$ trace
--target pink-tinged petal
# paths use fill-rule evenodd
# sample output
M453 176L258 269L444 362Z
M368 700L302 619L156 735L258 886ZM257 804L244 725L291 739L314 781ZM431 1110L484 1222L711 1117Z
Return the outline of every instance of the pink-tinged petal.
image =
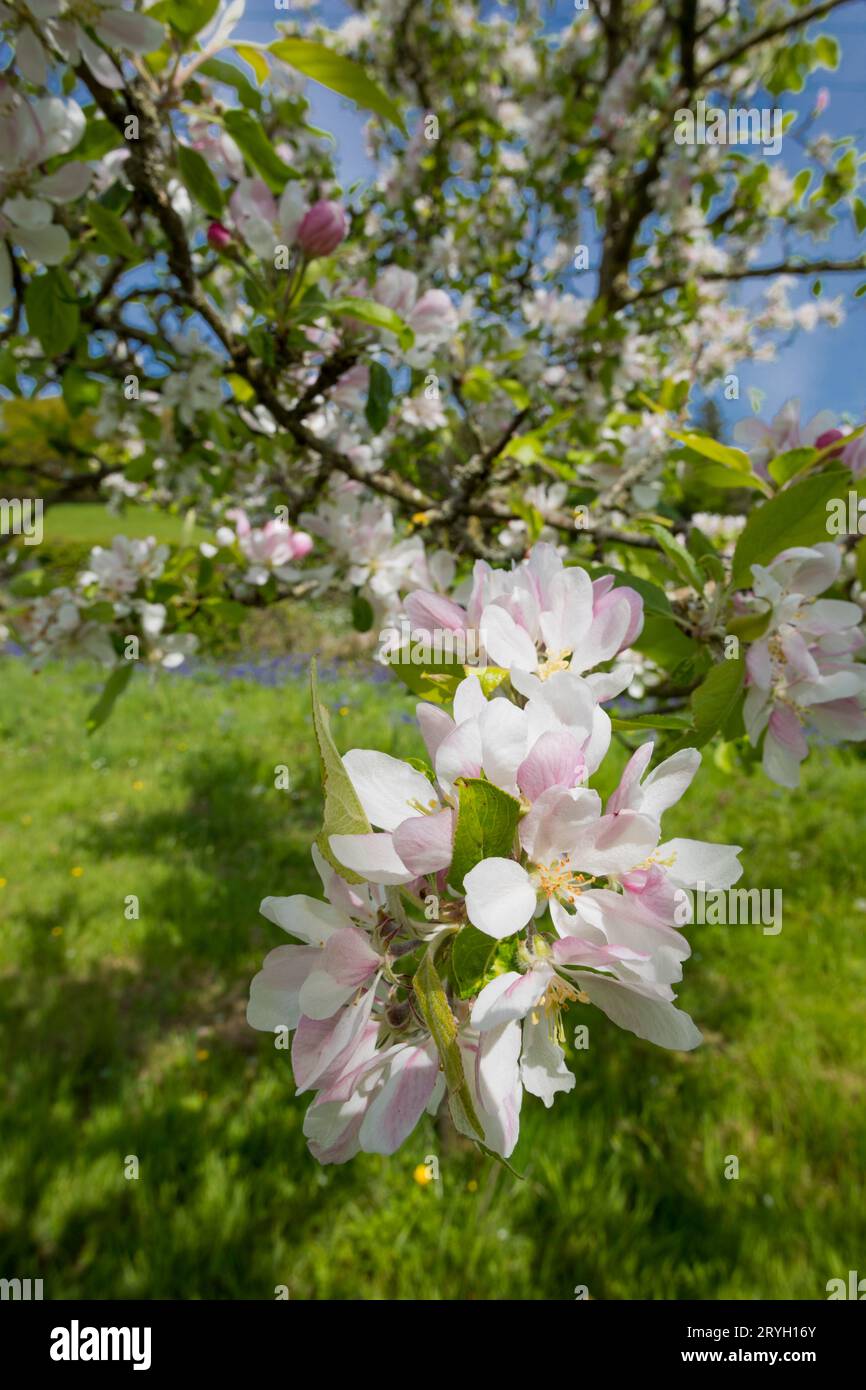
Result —
M603 945L575 936L567 936L559 939L552 945L552 957L558 965L585 966L601 970L611 970L623 963L634 965L650 961L650 952L636 950L629 946L619 945Z
M742 875L742 867L737 857L742 850L739 846L704 842L690 839L676 838L658 846L655 858L664 866L672 882L684 887L695 887L701 882L707 887L724 888L732 886Z
M359 1134L362 1122L369 1103L369 1097L357 1093L342 1101L324 1101L317 1097L306 1113L303 1127L311 1154L321 1164L340 1164L348 1161L360 1151Z
M521 1024L515 1020L481 1035L476 1067L477 1089L484 1113L482 1118L487 1146L506 1158L513 1152L519 1133L519 1117L522 1100L522 1088L519 1069L519 1060L522 1038Z
M765 738L762 762L763 768L769 778L779 785L791 788L798 787L800 778L800 765L808 754L808 744L797 716L790 708L776 705L770 717Z
M525 869L513 860L495 857L483 860L465 875L464 882L468 918L479 930L496 939L502 939L518 931L528 923L534 912L536 904L536 892Z
M373 948L367 935L355 926L332 935L325 946L323 954L323 967L339 984L347 984L355 988L366 982L380 966L380 956Z
M762 639L750 645L746 655L746 668L750 682L763 690L768 690L772 684L772 662L767 639Z
M734 439L749 451L756 451L765 452L773 447L773 437L769 426L758 418L747 418L736 423L733 432Z
M536 740L531 751L517 770L517 785L524 796L532 802L552 787L572 788L585 778L586 766L581 746L569 731L558 732L549 731Z
M812 547L795 547L784 550L775 559L769 567L773 576L787 591L813 597L829 588L836 580L841 566L842 554L841 548L829 541Z
M575 959L571 962L609 971L627 980L634 976L661 988L660 993L672 996L669 986L682 978L682 963L691 953L688 940L672 926L655 920L630 898L602 888L581 894L576 903L577 914L591 920L594 928L593 939L585 944L600 952L596 958ZM558 964L564 964L572 950L570 936L553 945L554 957ZM595 940L595 932L600 932L607 943L599 948ZM579 940L580 934L576 926L573 935Z
M111 56L95 43L84 30L77 26L75 31L80 54L89 69L102 85L112 90L116 90L124 86L124 78L119 66L119 61L114 61Z
M516 972L506 972L486 984L479 994L472 1009L471 1018L472 1026L484 1032L513 1020L524 1018L542 997L554 973L550 967L540 965L521 975Z
M299 997L300 1014L307 1018L317 1020L330 1019L351 999L356 990L376 974L381 964L380 958L371 948L364 933L355 928L348 928L329 939L317 965L309 974L301 987Z
M453 813L449 808L433 815L410 817L393 831L393 846L399 858L414 877L436 872L449 867L453 851Z
M32 29L24 26L18 36L15 53L15 59L19 72L29 82L39 87L45 86L47 72L47 59L42 43Z
M772 701L769 691L756 686L752 686L747 689L743 710L744 725L752 744L756 744L761 733L767 724L772 708Z
M660 1046L671 1049L689 1051L698 1046L702 1040L702 1036L689 1016L669 1002L640 993L636 987L599 975L580 974L575 980L591 1000L618 1026Z
M820 675L816 681L800 681L789 685L788 692L792 700L803 706L813 706L831 701L845 699L857 696L863 691L866 678L866 667L852 670L840 670Z
M311 848L311 856L329 902L349 919L366 918L372 920L375 916L379 906L380 893L365 884L353 885L342 878L324 857L315 842Z
M303 1017L316 1020L327 1020L335 1016L350 1000L355 992L354 986L338 983L325 969L317 968L310 973L301 989L299 999L300 1012Z
M364 1031L371 1014L375 991L372 987L356 1002L349 1005L331 1018L315 1021L302 1015L295 1033L292 1050L292 1065L298 1094L318 1085L324 1087L329 1079L334 1080L349 1063L357 1047L363 1040Z
M304 895L295 895L288 897L265 897L260 906L261 914L288 933L311 945L322 946L333 933L350 925L347 915L336 907Z
M701 764L701 753L695 748L686 748L678 751L662 762L647 776L642 788L640 811L657 819L680 799L688 788Z
M165 34L163 26L155 20L145 15L128 12L117 7L105 10L97 16L95 24L96 31L101 38L137 53L150 53L161 47Z
M358 835L335 835L330 837L330 847L336 859L347 869L376 884L393 885L409 882L414 876L401 859L394 846L392 833L373 833Z
M606 756L610 746L612 726L610 718L605 710L598 705L594 708L592 730L584 750L588 775L591 776L598 768Z
M459 725L469 719L481 714L487 708L487 702L477 675L471 674L460 682L455 692L453 703L454 722Z
M609 672L588 673L584 678L595 700L601 703L607 702L619 695L631 684L635 673L635 667L627 663L622 663Z
M615 814L627 809L635 809L640 799L640 783L644 773L650 762L654 751L654 742L650 740L637 748L623 769L619 784L608 800L606 809L608 814Z
M65 227L50 225L28 229L15 228L12 239L18 243L29 257L48 266L60 264L65 258L70 248L70 239Z
M642 597L630 586L602 588L606 579L613 581L613 576L606 576L593 583L594 603L594 617L599 617L612 612L614 608L623 603L628 606L630 616L621 641L621 648L629 646L642 631L644 619L644 607Z
M789 685L796 679L815 680L820 674L819 669L802 634L790 626L784 626L779 633L779 641L787 669L786 675Z
M848 699L824 703L810 710L810 720L822 735L833 740L858 741L866 740L866 714L856 700Z
M249 1025L258 1030L272 1032L278 1027L297 1028L300 1016L299 996L301 988L311 972L320 963L322 952L318 946L280 946L271 951L265 958L262 969L252 980L246 1017Z
M596 703L591 688L586 680L572 671L557 671L543 682L537 696L532 699L528 712L532 720L531 727L533 735L552 727L549 715L580 739L592 731L596 708Z
M54 173L43 177L35 185L34 192L40 197L64 202L76 199L86 191L92 181L93 171L88 165L79 161L70 161Z
M804 625L810 634L817 636L842 631L860 624L864 615L858 604L842 600L826 599L819 599L807 609L804 621Z
M600 817L601 804L598 792L587 788L569 790L559 787L553 787L541 794L519 825L519 836L521 844L532 861L541 864L546 864L584 841Z
M517 791L516 777L517 769L526 755L528 726L525 713L507 699L496 698L486 704L478 719L482 746L482 767L489 781L512 795Z
M406 597L404 606L413 633L427 634L432 637L438 632L448 631L455 632L466 632L466 612L461 606L445 596L424 590L415 590Z
M455 727L455 722L443 708L423 701L416 706L416 715L429 757L435 763L436 754L443 741Z
M542 598L543 607L539 619L541 634L548 653L557 655L578 650L585 638L593 618L593 594L592 583L587 572L577 567L552 574Z
M603 607L595 615L586 637L572 657L571 670L576 673L590 670L615 656L625 646L625 638L633 626L632 606L627 598L617 599L618 589L611 592L613 600L610 604L605 598Z
M575 1085L575 1078L566 1066L563 1049L551 1035L547 1017L542 1013L528 1017L523 1026L523 1044L520 1062L520 1076L524 1089L531 1094L541 1098L547 1109L551 1107L557 1093L571 1091Z
M230 209L243 232L243 222L247 219L252 219L272 225L277 218L277 204L267 185L261 178L243 178L236 187L229 201Z
M623 876L621 881L627 897L661 922L671 925L691 921L691 913L683 917L683 908L688 906L682 891L676 887L663 870L655 864L648 868L635 870Z
M627 809L615 816L604 815L586 834L570 853L575 868L584 872L607 875L625 873L645 861L654 850L658 842L659 824L654 818Z
M352 749L343 756L343 763L357 793L364 810L372 825L386 831L392 831L411 813L421 814L420 806L439 808L434 788L424 775L409 764L376 750L364 749Z
M371 1082L383 1068L383 1054L377 1047L379 1036L379 1023L370 1017L358 1035L344 1064L330 1068L327 1078L320 1083L322 1087L318 1094L320 1101L346 1101L359 1089L368 1095L372 1088Z
M472 718L455 727L439 746L435 760L436 777L445 792L450 792L457 777L479 777L481 770L482 751L481 732L477 718Z
M536 670L539 664L535 644L529 633L517 623L506 609L497 604L490 604L485 608L480 621L480 639L492 664L508 669L514 666L521 670L531 672Z
M401 1047L388 1064L383 1085L375 1094L369 1106L360 1131L361 1150L368 1153L392 1154L398 1150L415 1128L430 1100L438 1078L438 1061L432 1048Z

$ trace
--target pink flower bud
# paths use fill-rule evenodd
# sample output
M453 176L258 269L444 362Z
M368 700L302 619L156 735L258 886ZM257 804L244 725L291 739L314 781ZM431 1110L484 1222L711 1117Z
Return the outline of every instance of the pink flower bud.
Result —
M348 231L348 218L343 208L335 202L322 200L313 205L303 218L297 232L297 243L308 256L324 256L330 254L342 242Z
M425 292L417 301L409 316L408 321L417 337L443 342L456 331L458 324L458 317L454 306L444 291L437 289L432 289Z
M821 114L830 106L830 91L825 87L821 87L817 93L815 105L815 114Z
M293 559L301 559L310 553L313 547L313 539L309 534L303 531L294 531L292 539Z
M824 432L815 439L815 447L820 450L825 448L837 441L843 441L845 437L841 430L833 428ZM843 450L844 449L840 448L827 456L828 460L841 457Z
M232 235L229 229L219 221L214 221L210 223L207 232L207 239L210 246L216 250L221 251L225 250L232 242Z

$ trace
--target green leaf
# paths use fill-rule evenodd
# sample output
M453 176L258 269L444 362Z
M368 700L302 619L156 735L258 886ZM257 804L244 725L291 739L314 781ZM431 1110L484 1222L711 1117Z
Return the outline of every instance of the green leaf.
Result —
M453 700L457 687L467 674L467 668L456 662L443 660L439 662L432 659L417 661L411 660L411 653L423 645L423 639L419 638L390 655L387 664L410 691L424 700L436 704L448 704Z
M517 968L517 938L512 938L502 942L492 938L470 924L465 924L454 939L450 963L458 997L462 999L468 999L478 994L483 987L498 975Z
M25 306L30 330L39 340L45 352L53 357L65 352L75 343L79 330L80 314L78 305L75 301L74 290L67 274L61 269L53 268L29 282L25 292Z
M86 213L88 220L98 235L99 239L110 252L128 261L138 260L140 256L138 249L121 217L103 204L96 202L89 205Z
M705 680L693 693L691 698L694 720L695 732L686 739L687 746L701 747L725 724L733 712L743 689L745 676L745 658L741 656L735 659L725 660L713 666Z
M482 859L494 857L508 858L512 856L516 829L521 815L520 802L490 782L475 778L457 780L459 798L452 861L448 881L455 888L463 892L464 876Z
M112 123L105 119L95 118L88 121L82 138L75 148L74 159L87 162L100 159L111 150L123 145L123 137ZM93 111L92 105L88 110Z
M352 620L354 629L359 632L368 632L372 629L375 618L374 610L368 599L362 593L356 593L353 598L352 605Z
M254 110L260 110L262 102L261 95L240 68L226 61L214 58L204 63L199 70L205 76L209 77L213 80L233 88L244 106Z
M700 467L696 472L701 481L711 486L725 489L732 488L744 488L761 491L766 495L770 495L771 491L765 481L753 473L748 475L721 465L710 464Z
M687 715L669 714L657 714L649 712L644 714L631 716L611 716L611 722L614 729L622 731L640 731L656 729L669 730L682 732L693 727L692 721Z
M673 438L681 442L698 454L726 467L747 475L752 472L752 465L748 454L737 448L722 444L708 436L692 432L682 432L668 429L667 433Z
M361 298L350 298L342 300L323 301L313 306L317 316L324 311L334 316L353 318L368 325L391 332L395 335L402 350L406 350L414 344L414 334L409 326L391 309L375 301Z
M270 73L268 61L261 50L248 43L236 43L234 47L239 56L252 68L259 83L263 83L268 80Z
M88 408L98 406L101 397L102 387L96 379L88 376L84 370L72 364L63 373L61 385L63 397L70 415L75 419Z
M484 1131L478 1119L466 1079L457 1038L457 1025L435 965L434 956L438 942L433 942L425 954L413 978L412 984L417 1004L437 1048L444 1074L452 1117L460 1132L474 1131L480 1139L484 1140Z
M249 162L260 174L274 193L281 193L288 181L297 177L296 172L283 162L271 144L261 124L247 110L231 110L225 112L223 118L225 127L234 139Z
M772 617L772 608L768 605L766 610L743 614L729 619L727 626L728 633L748 642L757 640L764 635Z
M104 724L109 717L116 701L123 692L131 679L135 663L131 661L125 661L114 668L107 680L97 701L88 713L86 720L86 728L89 735Z
M654 522L640 522L640 529L652 536L657 542L665 555L670 561L683 581L700 593L705 588L705 578L692 555L664 526Z
M301 39L282 39L269 45L270 52L306 76L326 87L354 101L363 108L372 111L396 126L404 136L408 133L398 107L368 76L360 65L318 43Z
M850 478L846 471L834 470L809 477L789 487L753 511L738 541L733 560L733 582L737 588L751 588L751 566L756 563L765 564L783 550L793 546L806 546L827 538L827 518L826 505L832 498L844 496Z
M393 390L390 374L379 361L371 361L369 369L370 373L368 395L365 410L365 417L374 434L380 433L387 423Z
M768 465L769 474L780 486L789 481L792 477L806 469L818 459L819 455L817 450L812 447L799 447L785 452L775 457Z
M474 1140L477 1149L486 1157L492 1160L502 1167L514 1177L521 1181L526 1181L525 1175L518 1172L509 1161L479 1140Z
M197 150L181 145L178 149L178 163L182 180L193 197L210 217L219 219L223 211L223 195L217 180L205 158Z
M311 695L314 730L320 758L324 797L324 813L322 830L316 838L316 842L323 856L347 882L364 882L361 877L340 864L330 848L330 835L369 833L371 827L360 801L343 763L331 733L328 712L320 701L317 674L317 664L315 658L311 661Z
M151 7L147 12L148 16L161 22L168 22L173 29L184 38L190 38L205 28L217 11L219 0L161 0L158 4Z

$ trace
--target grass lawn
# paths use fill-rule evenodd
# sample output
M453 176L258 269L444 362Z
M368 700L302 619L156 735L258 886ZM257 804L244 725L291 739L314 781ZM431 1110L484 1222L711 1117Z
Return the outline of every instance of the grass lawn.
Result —
M692 1055L666 1053L619 1031L598 1012L577 1006L567 1023L588 1022L591 1045L571 1058L578 1086L549 1110L527 1097L515 1162L522 1182L424 1121L400 1154L321 1169L307 1154L300 1127L307 1098L294 1099L289 1056L244 1023L247 986L267 950L286 938L256 913L264 895L318 890L307 848L318 826L319 790L304 684L267 688L209 677L137 676L107 726L87 741L83 729L98 677L87 669L30 674L19 661L3 661L0 717L4 768L0 852L0 1019L6 1100L0 1119L0 1276L43 1277L46 1298L269 1298L284 1284L293 1298L570 1298L580 1284L595 1298L825 1298L828 1279L866 1270L866 1114L863 1055L866 1032L866 871L862 837L866 763L813 755L798 794L705 766L685 800L666 817L665 832L741 843L747 884L784 890L784 926L777 937L753 927L695 927L681 1002L703 1029L706 1044ZM326 685L339 744L418 752L408 697L348 677ZM421 1187L412 1172L431 1153L439 1157L441 1180ZM291 769L292 790L273 788L278 763ZM140 920L123 915L128 896L139 898ZM139 1159L138 1180L123 1176L129 1155ZM739 1179L724 1177L730 1155L739 1159Z

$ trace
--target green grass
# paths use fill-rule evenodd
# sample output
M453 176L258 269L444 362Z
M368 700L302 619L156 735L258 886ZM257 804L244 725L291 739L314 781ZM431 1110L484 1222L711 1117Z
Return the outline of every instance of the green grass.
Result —
M317 890L307 849L318 824L319 794L304 688L264 689L215 679L137 678L107 726L88 741L82 727L97 681L91 671L30 673L9 660L2 669L4 774L0 956L3 1067L7 1093L0 1145L0 1275L44 1278L45 1297L272 1298L278 1284L300 1298L571 1298L581 1284L596 1298L824 1298L826 1281L860 1268L866 1256L866 1112L862 1053L866 1012L866 870L861 849L865 764L813 756L799 794L705 767L686 799L666 819L666 832L740 842L749 884L784 889L784 928L775 938L749 926L696 928L681 1001L703 1028L707 1042L693 1055L668 1054L619 1031L589 1008L567 1018L590 1023L590 1048L572 1056L577 1088L548 1111L527 1097L514 1178L426 1119L400 1154L322 1170L307 1154L300 1127L307 1098L294 1099L288 1055L244 1024L248 981L281 934L256 913L261 896ZM417 751L408 701L394 691L346 680L327 687L340 746L375 745L401 755ZM430 1153L439 1156L442 1181L419 1187L412 1170ZM292 791L274 790L274 767L291 769ZM124 901L138 895L141 920L125 920ZM739 1180L723 1176L728 1154L739 1157ZM139 1180L123 1178L129 1155L139 1159Z
M213 541L213 535L195 524L186 524L184 517L170 514L157 508L131 504L119 513L111 512L103 505L96 503L61 503L47 508L44 520L44 534L46 543L69 542L108 546L116 534L141 539L153 536L160 543L197 545L200 541Z

